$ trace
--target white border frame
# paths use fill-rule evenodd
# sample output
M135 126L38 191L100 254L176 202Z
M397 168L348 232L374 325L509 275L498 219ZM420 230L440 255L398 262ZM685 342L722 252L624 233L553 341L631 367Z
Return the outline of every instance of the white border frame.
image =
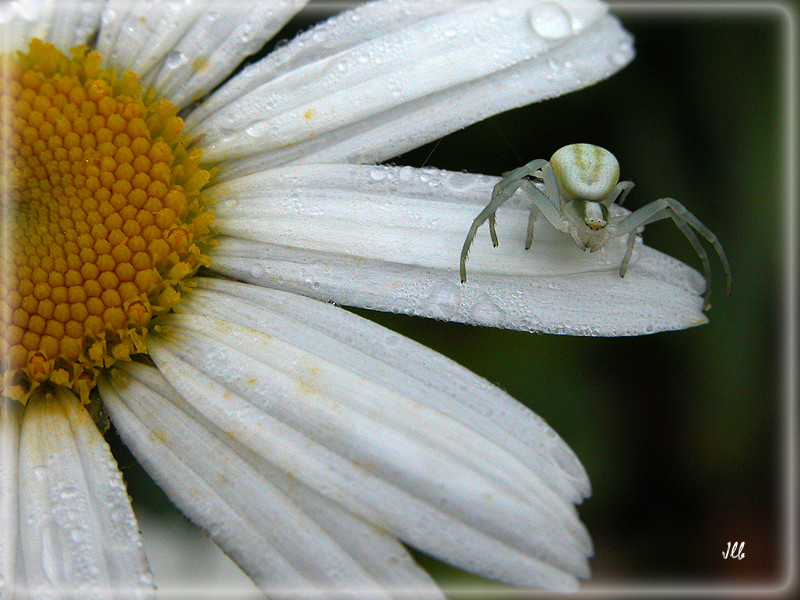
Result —
M784 287L782 297L785 334L781 341L783 382L781 388L783 415L781 434L783 446L782 460L783 484L782 497L783 521L780 525L785 534L782 544L783 554L780 563L784 570L781 579L771 586L760 584L651 584L615 585L587 583L572 597L585 598L611 597L615 598L670 597L780 597L797 590L798 582L798 453L796 396L797 392L797 323L794 309L797 305L797 172L798 168L797 145L798 24L800 20L800 10L787 0L783 2L656 2L642 1L610 2L611 11L618 15L650 13L732 15L747 16L771 14L781 21L784 48L782 53L783 145L783 159L781 166L784 176L782 195L785 200L782 215L786 224L783 234ZM501 590L492 586L469 587L447 587L443 590L452 597L463 598L485 595L501 598L534 598L553 596L553 592L540 592L528 590ZM315 16L341 11L360 3L352 1L311 1L304 10ZM200 589L158 588L156 597L165 599L206 596ZM209 597L256 598L251 591L205 588ZM3 235L2 240L5 246L7 236Z

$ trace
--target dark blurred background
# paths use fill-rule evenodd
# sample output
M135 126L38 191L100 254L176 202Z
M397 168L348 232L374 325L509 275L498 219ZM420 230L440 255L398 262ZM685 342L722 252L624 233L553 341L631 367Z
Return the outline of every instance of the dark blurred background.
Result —
M545 418L576 452L590 475L594 493L579 510L595 542L591 587L616 589L631 586L778 586L787 572L786 438L787 414L785 383L787 326L784 310L789 191L787 185L787 118L788 4L707 6L690 5L690 10L628 2L613 9L635 38L636 60L614 77L581 91L499 115L389 162L497 175L535 158L548 158L555 149L572 142L589 142L609 148L621 162L622 177L637 183L626 204L632 210L664 195L679 199L720 238L733 268L733 296L725 296L720 263L711 255L716 281L708 324L689 330L631 338L583 338L502 331L361 310L354 311L438 350L495 383ZM138 509L170 516L174 510L122 447L117 454ZM696 254L670 220L648 226L643 237L648 244L699 268ZM419 560L445 585L465 587L486 583L420 555ZM277 38L287 39L331 13L332 3L318 3L292 22ZM722 559L728 542L745 542L744 560Z

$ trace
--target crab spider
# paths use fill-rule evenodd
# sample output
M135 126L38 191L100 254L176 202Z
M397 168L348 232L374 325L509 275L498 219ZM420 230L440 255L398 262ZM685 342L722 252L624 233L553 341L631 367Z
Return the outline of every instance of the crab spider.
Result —
M720 257L727 280L727 292L731 290L731 275L728 261L717 237L677 200L666 198L656 200L626 216L613 218L608 211L612 204L622 205L634 184L629 181L619 181L619 167L617 159L608 151L592 144L571 144L557 150L549 161L538 159L505 174L503 178L493 189L490 202L473 221L464 243L460 260L461 283L466 282L466 260L469 249L479 227L488 220L493 246L498 245L495 223L497 209L519 189L523 190L533 202L527 225L526 250L531 246L535 221L539 211L557 229L569 235L582 250L594 252L603 247L609 240L627 235L627 248L618 273L624 278L633 251L636 235L642 226L670 217L696 251L703 265L706 287L704 294L704 311L709 305L711 271L708 256L695 231L709 242Z

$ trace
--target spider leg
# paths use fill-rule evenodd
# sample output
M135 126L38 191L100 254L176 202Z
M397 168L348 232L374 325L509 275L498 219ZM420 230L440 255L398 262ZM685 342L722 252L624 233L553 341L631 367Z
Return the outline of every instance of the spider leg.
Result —
M560 231L568 232L564 225L564 219L562 215L560 206L556 206L551 198L546 193L542 191L531 181L527 181L521 186L531 199L533 203L529 217L525 249L528 250L532 244L533 230L538 209L553 226Z
M563 203L561 197L555 173L550 163L548 163L541 168L542 176L542 180L545 188L544 193L550 202L560 212Z
M482 210L474 220L466 237L460 256L460 275L462 284L466 281L466 261L469 249L479 227L488 219L493 245L497 247L498 243L495 227L496 220L495 216L497 209L515 193L520 187L529 182L528 177L532 177L537 170L548 162L542 159L537 159L508 173L494 186L489 204Z
M525 181L535 177L538 170L549 163L542 159L537 159L523 166L503 174L503 179L496 184L493 189L491 197L493 201L497 196L506 195L506 198L510 198L521 185Z
M531 182L523 187L533 203L529 215L526 238L525 249L529 250L532 244L535 222L538 214L537 207L552 225L561 231L565 231L561 211L562 203L558 186L552 166L548 163L541 168L541 176L544 186L544 192Z
M627 244L626 252L624 256L621 264L619 273L620 277L624 277L626 273L628 265L632 255L637 234L637 231L633 231L628 233Z
M534 231L534 225L536 220L537 214L536 209L532 208L529 213L527 228L525 247L526 250L529 250L532 244L532 240Z
M617 183L611 193L603 202L608 207L609 207L616 202L617 205L622 206L627 196L634 187L634 183L631 181L622 181Z
M706 288L703 295L704 301L704 305L703 310L706 310L710 305L709 301L711 288L711 271L710 262L707 253L689 225L674 214L669 215L675 224L684 234L700 258L703 266L706 284Z
M492 241L493 247L498 247L499 242L496 231L496 212L488 218L489 223L490 235Z
M714 248L721 260L726 277L728 294L731 290L731 274L730 267L723 249L717 237L698 219L679 202L671 198L664 198L655 201L637 210L622 221L617 227L617 235L634 234L642 226L668 217L672 219L690 243L700 258L703 265L706 282L706 289L704 294L705 308L707 308L710 291L711 270L707 254L692 229L696 231L706 239ZM627 268L627 261L630 257L627 251L623 264ZM629 240L629 250L632 251L632 244Z

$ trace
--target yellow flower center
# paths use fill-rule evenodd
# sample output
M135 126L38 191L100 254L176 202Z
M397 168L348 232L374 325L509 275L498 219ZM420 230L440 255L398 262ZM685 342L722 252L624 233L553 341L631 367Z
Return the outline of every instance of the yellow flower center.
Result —
M208 244L213 214L206 208L199 193L212 174L199 167L202 154L181 131L184 124L171 103L140 87L135 73L100 69L100 56L84 47L73 48L71 59L43 41L32 40L28 52L0 57L4 72L0 82L0 166L4 230L0 282L2 385L4 394L25 403L34 389L48 383L72 388L85 402L102 368L146 350L145 337L150 319L173 308L186 286L185 278L210 261L203 253Z

